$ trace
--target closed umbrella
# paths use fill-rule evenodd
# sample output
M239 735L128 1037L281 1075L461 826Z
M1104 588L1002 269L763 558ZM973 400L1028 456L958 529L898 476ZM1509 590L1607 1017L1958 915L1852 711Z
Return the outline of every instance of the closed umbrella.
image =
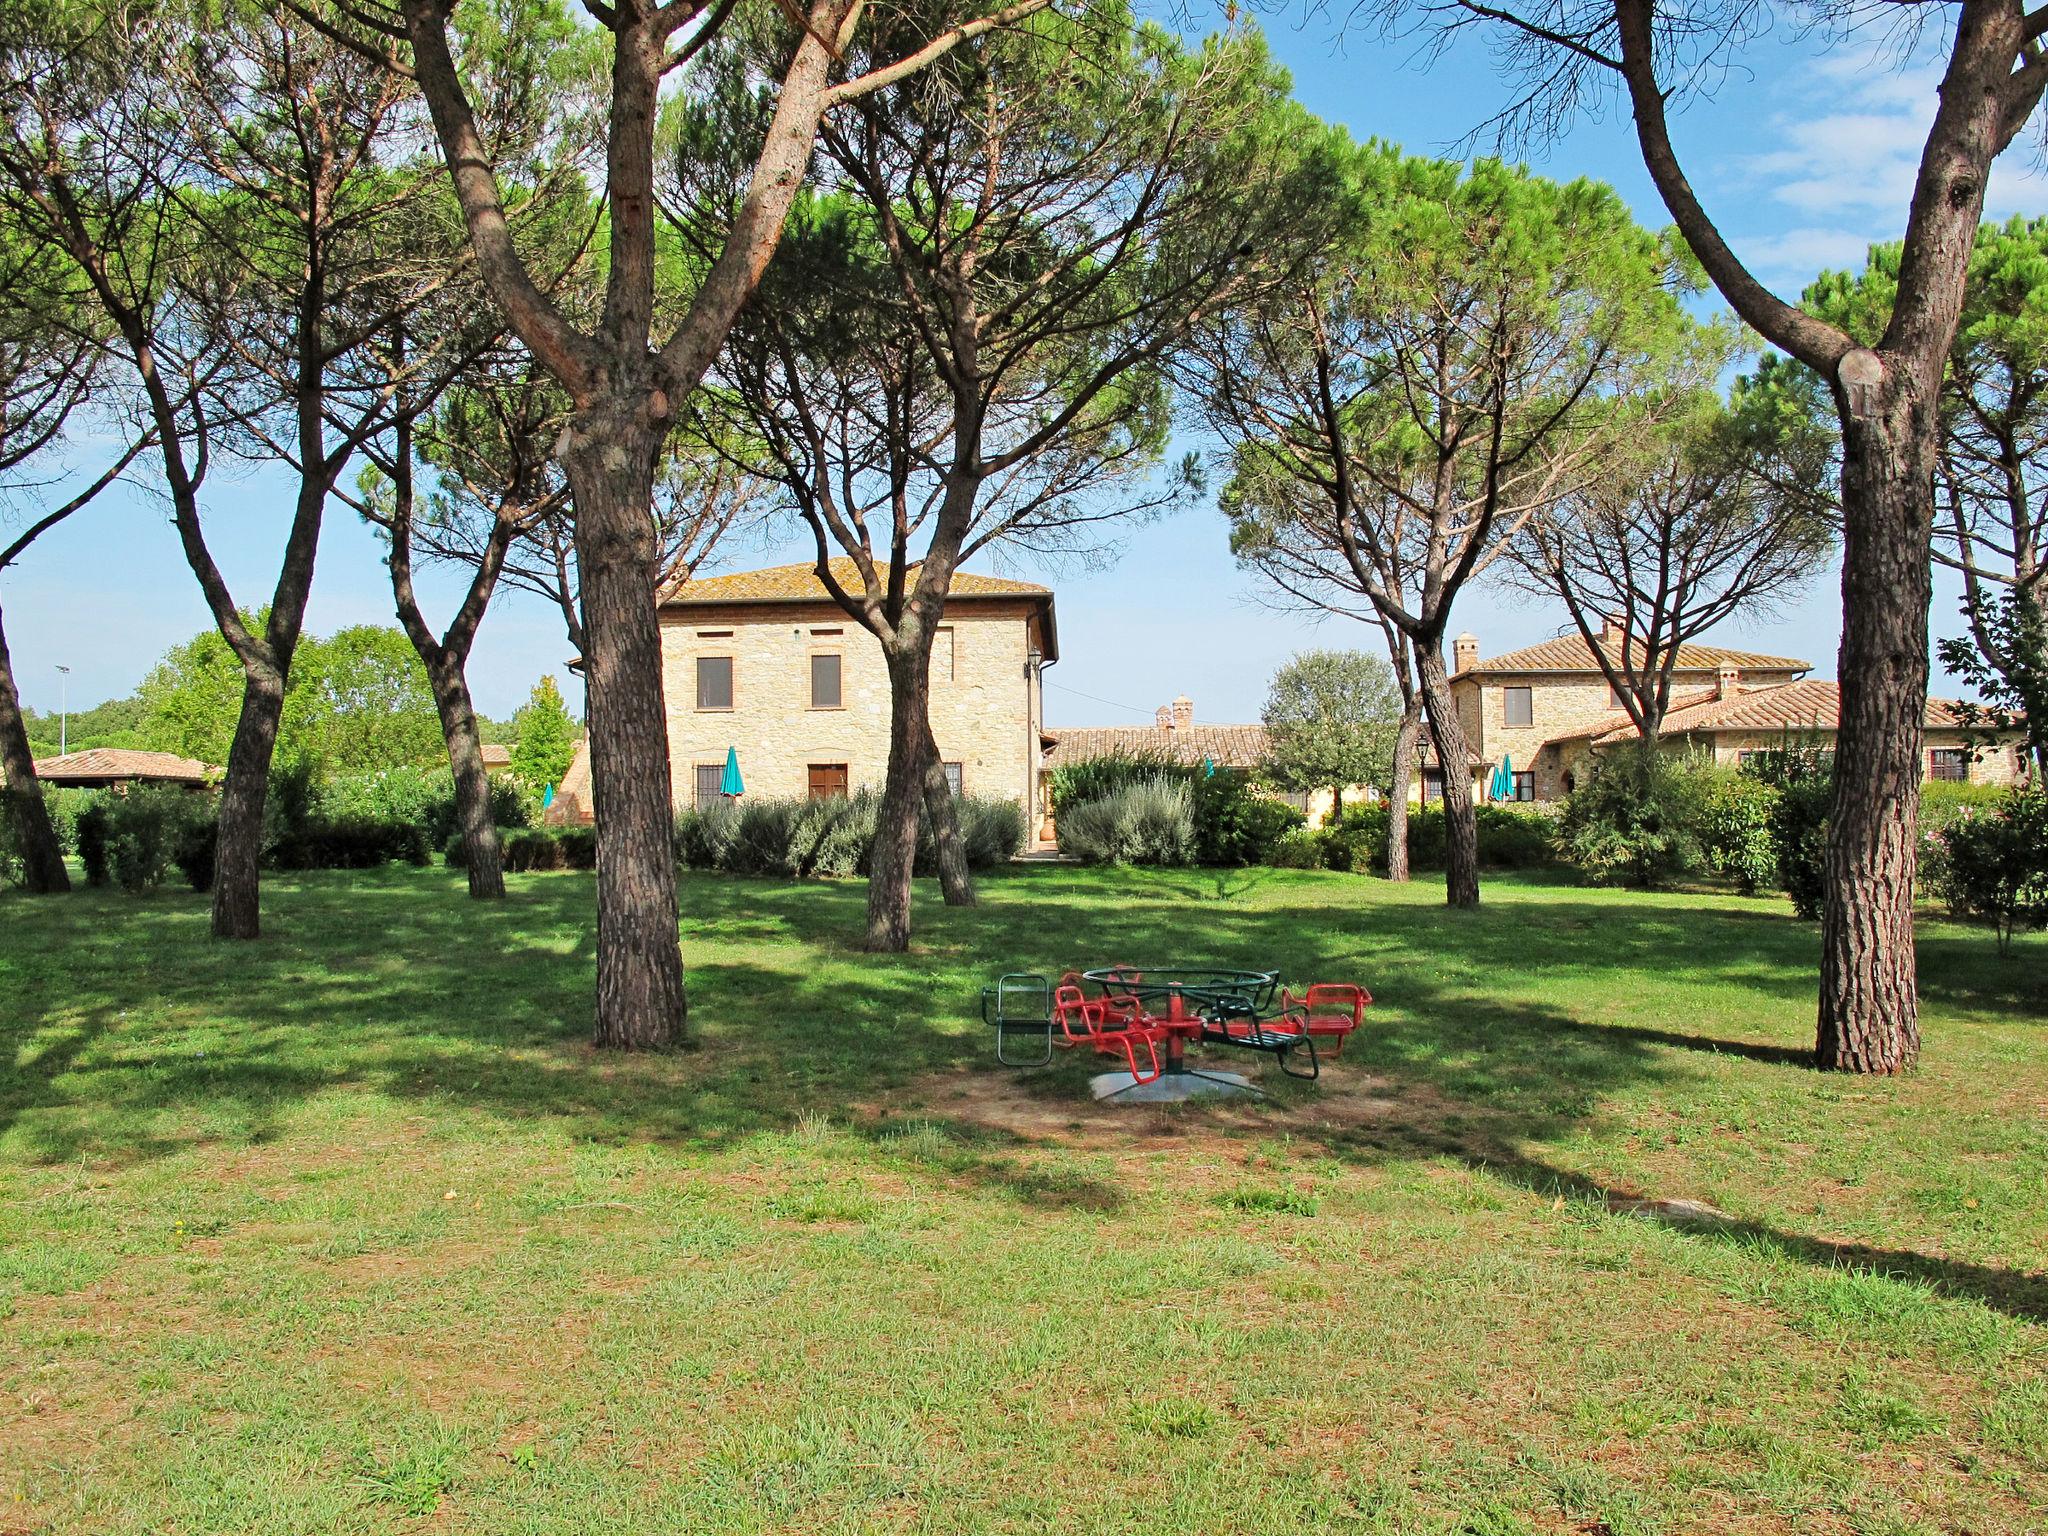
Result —
M1513 772L1511 755L1504 754L1496 773L1494 798L1502 802L1513 798Z
M723 795L735 797L744 794L745 788L740 769L736 748L729 746L728 753L720 788Z

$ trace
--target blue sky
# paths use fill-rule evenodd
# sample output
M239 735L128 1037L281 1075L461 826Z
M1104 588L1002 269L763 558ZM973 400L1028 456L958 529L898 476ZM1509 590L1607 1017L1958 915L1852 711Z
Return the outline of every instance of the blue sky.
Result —
M1920 139L1932 111L1939 70L1923 58L1897 62L1874 37L1830 52L1791 33L1756 43L1711 99L1692 103L1675 124L1680 151L1703 199L1738 252L1789 298L1822 266L1860 265L1866 244L1901 233ZM1205 506L1127 534L1115 558L1088 569L990 568L1052 582L1058 594L1063 660L1047 673L1047 719L1055 725L1132 723L1183 692L1204 721L1255 720L1271 672L1293 652L1312 645L1379 649L1376 628L1276 611L1230 559L1219 514ZM58 664L69 665L73 708L129 693L163 651L210 622L160 500L146 489L122 489L42 539L3 579L7 632L24 701L39 710L58 707ZM1507 93L1475 37L1424 68L1413 46L1357 32L1339 39L1333 21L1288 10L1265 19L1271 41L1312 111L1419 152L1448 152L1503 104ZM229 481L218 469L206 512L211 539L238 599L254 606L266 597L290 507L290 486L278 475L252 471ZM544 670L569 685L560 617L539 601L506 593L484 622L471 670L480 708L507 716ZM316 633L359 622L391 623L390 598L376 543L351 511L330 510L308 620ZM1612 109L1553 146L1524 146L1520 155L1549 176L1593 176L1613 184L1649 225L1667 220L1640 164L1626 114ZM1721 641L1807 657L1831 677L1840 624L1836 574L1828 570L1778 619L1719 630ZM1488 655L1560 632L1563 612L1481 587L1462 596L1455 627L1477 633ZM2048 210L2048 193L2028 139L2001 161L1990 190L1991 217ZM728 568L805 557L805 545L768 539L728 550ZM1937 590L1934 632L1957 632L1953 591ZM431 617L452 600L453 579L424 582Z

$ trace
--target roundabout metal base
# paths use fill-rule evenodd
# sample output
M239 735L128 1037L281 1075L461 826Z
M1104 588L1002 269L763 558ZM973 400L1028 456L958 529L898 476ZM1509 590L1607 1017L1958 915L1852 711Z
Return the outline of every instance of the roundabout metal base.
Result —
M1138 1082L1130 1072L1101 1073L1091 1079L1091 1089L1096 1100L1122 1104L1182 1102L1200 1097L1262 1096L1260 1090L1245 1077L1233 1072L1186 1070L1170 1071L1144 1082Z

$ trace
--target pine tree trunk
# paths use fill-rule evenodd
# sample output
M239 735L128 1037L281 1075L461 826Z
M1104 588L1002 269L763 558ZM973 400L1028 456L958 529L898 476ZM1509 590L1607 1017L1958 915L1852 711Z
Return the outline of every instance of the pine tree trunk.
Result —
M53 894L69 892L70 882L62 851L35 773L32 752L20 706L4 629L0 626L0 765L15 844L23 862L24 889L33 894Z
M944 764L927 718L924 730L923 810L926 824L932 832L938 873L944 902L948 906L973 906L978 903L968 864L957 802L945 773Z
M1470 786L1468 746L1449 686L1440 641L1415 644L1417 670L1430 733L1441 775L1446 836L1446 903L1454 907L1476 908L1480 901L1476 817Z
M469 895L476 900L501 899L505 894L502 842L492 816L490 777L483 760L479 729L461 661L445 656L428 668L454 780L457 824L463 845Z
M217 856L210 927L214 937L253 940L260 935L260 870L268 779L280 725L285 693L285 677L267 662L245 662L243 698L219 802Z
M1388 880L1405 883L1410 877L1408 828L1409 824L1409 794L1414 774L1414 762L1421 725L1422 706L1420 695L1407 700L1398 728L1395 744L1388 804Z
M1917 990L1912 912L1928 661L1928 615L1931 597L1932 463L1936 426L1909 381L1893 373L1882 402L1863 419L1844 416L1843 630L1838 663L1842 708L1835 757L1835 800L1829 823L1816 1058L1822 1069L1891 1074L1912 1065L1918 1054Z
M871 861L865 948L875 952L902 952L908 948L911 929L912 882L920 813L926 794L925 772L929 698L929 657L927 649L913 644L884 648L891 681L890 752Z
M557 450L570 479L583 604L590 759L597 853L597 985L594 1043L602 1049L647 1049L680 1045L687 1037L687 1013L671 834L673 798L656 590L652 485L662 432L639 413L622 408L610 414L581 413Z

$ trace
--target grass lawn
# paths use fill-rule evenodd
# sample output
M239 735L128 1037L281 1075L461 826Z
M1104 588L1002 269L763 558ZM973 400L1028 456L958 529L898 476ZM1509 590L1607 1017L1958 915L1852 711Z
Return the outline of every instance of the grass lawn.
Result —
M1896 1082L1827 1077L1806 1069L1818 935L1776 902L1493 880L1478 914L1446 912L1437 889L1315 873L1100 873L1039 866L985 880L982 908L948 913L921 885L917 952L887 960L857 954L861 888L697 878L683 888L697 1051L623 1060L588 1051L592 893L587 875L518 876L503 908L475 908L442 870L270 879L260 944L212 944L197 896L0 898L0 1533L1133 1532L2042 1532L2048 1513L2048 941L2026 938L2001 962L1987 933L1930 923L1923 933L1924 1064ZM995 1068L974 991L998 970L1114 960L1279 966L1292 980L1361 979L1379 1004L1318 1089L1281 1084L1263 1105L1102 1110L1085 1093L1092 1060L1021 1074ZM1631 1198L1710 1201L1732 1220L1687 1228L1629 1209Z

